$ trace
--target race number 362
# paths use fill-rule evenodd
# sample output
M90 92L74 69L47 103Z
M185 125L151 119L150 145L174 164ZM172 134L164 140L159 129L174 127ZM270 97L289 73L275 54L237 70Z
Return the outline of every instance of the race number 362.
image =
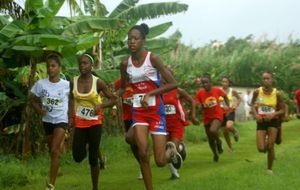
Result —
M50 97L44 97L42 101L44 106L56 108L62 107L62 100L60 98Z

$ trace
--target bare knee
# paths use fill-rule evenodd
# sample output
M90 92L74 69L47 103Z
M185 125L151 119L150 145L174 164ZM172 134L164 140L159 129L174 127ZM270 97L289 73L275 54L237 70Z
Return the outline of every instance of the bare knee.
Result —
M209 131L212 136L214 136L218 135L217 130L213 129L209 129L211 130Z
M266 148L258 148L258 151L261 153L265 153L266 152Z
M164 167L166 163L164 159L155 159L156 165L159 167Z
M59 157L61 153L61 148L59 147L57 148L52 148L50 152L52 158L53 157Z
M268 151L273 151L274 149L274 144L273 143L271 144L272 143L268 144Z
M139 157L141 162L149 162L150 158L149 160L150 155L149 151L145 149L146 150L139 150Z

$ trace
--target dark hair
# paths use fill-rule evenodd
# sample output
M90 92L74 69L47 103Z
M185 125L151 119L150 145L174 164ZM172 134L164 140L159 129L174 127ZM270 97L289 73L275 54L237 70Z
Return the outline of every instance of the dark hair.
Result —
M132 27L129 31L129 32L133 30L134 29L138 30L141 34L142 38L145 39L147 34L149 33L149 28L147 24L143 23L140 25L136 25Z
M231 84L232 86L232 82L228 76L223 76L221 80L226 79L228 80L230 86Z
M273 73L270 71L264 71L262 74L266 73L271 75L271 77L273 77Z
M93 65L95 63L94 59L92 55L87 53L85 53L81 55L81 57L85 56L86 57L90 60Z
M60 67L61 65L61 55L58 53L51 53L47 55L46 58L46 62L50 60L54 60Z
M206 78L210 80L211 80L211 77L209 73L204 73L202 77L202 78Z

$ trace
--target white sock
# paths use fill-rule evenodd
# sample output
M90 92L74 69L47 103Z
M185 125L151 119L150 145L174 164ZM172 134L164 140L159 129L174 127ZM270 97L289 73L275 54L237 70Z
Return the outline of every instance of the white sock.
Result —
M178 147L179 151L180 153L183 149L182 143L181 145L180 143Z
M174 167L170 162L169 165L169 166L171 173L178 177L179 177L179 174L177 169L175 168Z

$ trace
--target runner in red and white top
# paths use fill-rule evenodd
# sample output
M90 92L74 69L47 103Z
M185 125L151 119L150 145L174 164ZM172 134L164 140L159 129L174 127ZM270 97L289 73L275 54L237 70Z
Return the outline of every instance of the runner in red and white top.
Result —
M191 107L191 119L194 125L200 124L196 117L196 108L195 103L193 99L184 89L178 88L163 94L163 101L165 105L166 120L167 132L167 139L175 143L177 150L180 154L183 160L185 160L186 156L185 145L184 147L183 139L185 128L189 123L185 108L183 103L188 102ZM171 163L169 165L172 174L170 179L177 179L180 177L178 172L176 168L175 169ZM162 80L162 84L164 84L164 80ZM170 70L171 74L173 72Z
M221 141L218 134L218 130L221 126L223 119L223 111L220 105L219 98L223 96L226 106L229 106L229 101L224 91L219 88L215 87L212 87L210 76L206 74L202 78L202 82L203 88L199 89L199 90L196 94L194 99L196 103L196 105L200 105L202 109L202 113L203 121L208 139L209 144L212 151L214 155L213 160L217 163L219 159L218 152L219 154L223 152L222 142Z
M138 147L139 151L140 164L146 189L149 190L153 189L151 172L149 159L150 155L148 141L148 135L150 131L152 136L155 161L158 167L162 167L169 161L179 168L181 165L181 158L177 151L174 143L170 142L166 143L166 132L164 110L164 106L160 95L177 87L176 81L175 80L170 73L168 73L160 58L145 50L144 45L146 36L149 31L147 24L134 25L128 32L128 47L131 52L131 56L120 64L121 77L121 87L118 94L122 97L128 78L133 88L133 97L132 118L133 124L130 130L134 131L134 139ZM160 74L166 79L167 84L162 87L160 84Z

